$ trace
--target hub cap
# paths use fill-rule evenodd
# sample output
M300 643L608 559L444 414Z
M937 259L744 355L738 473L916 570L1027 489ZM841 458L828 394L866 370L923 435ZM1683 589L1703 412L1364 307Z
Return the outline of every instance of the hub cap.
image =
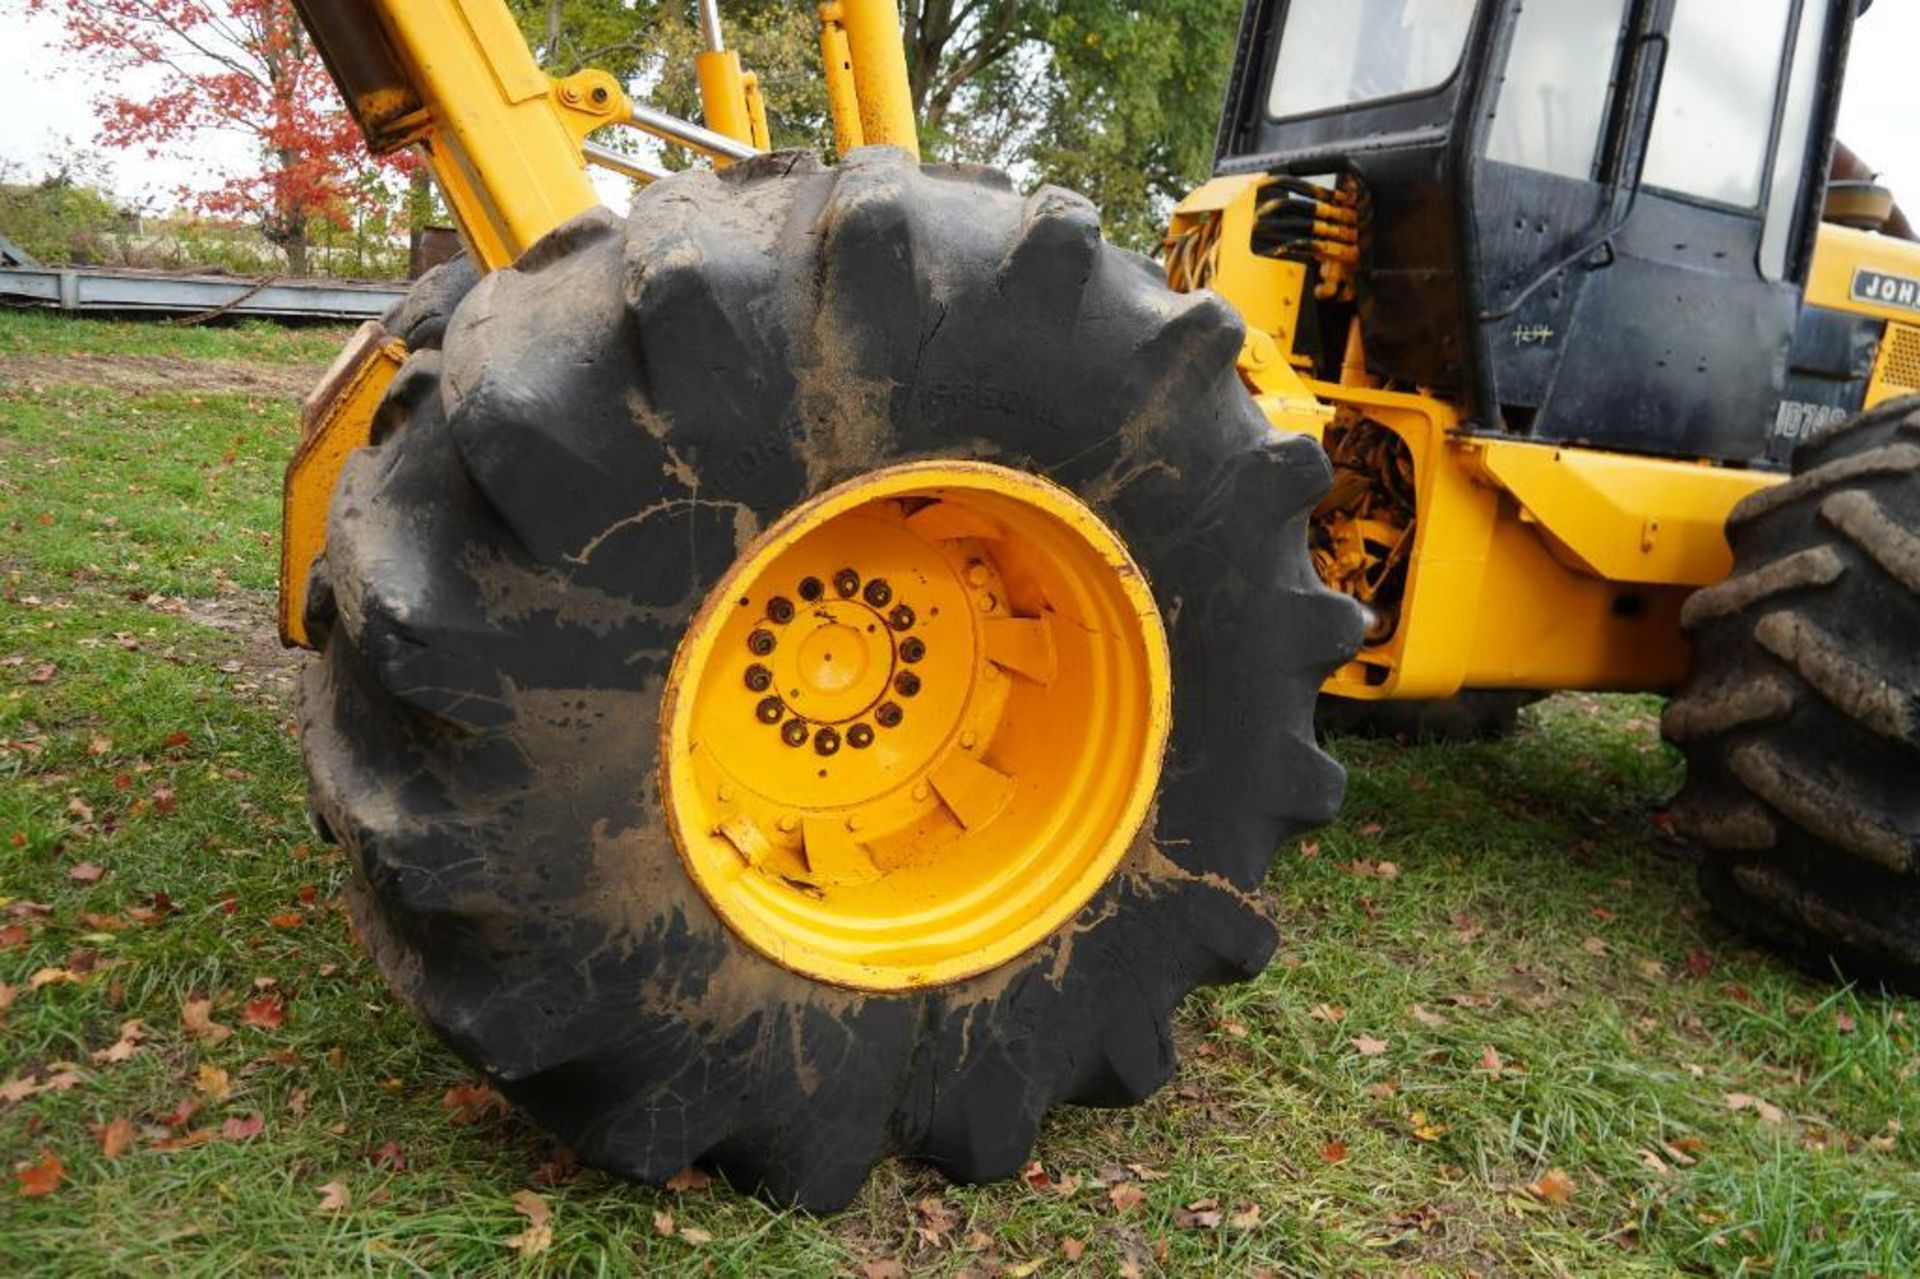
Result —
M900 989L948 982L994 968L1045 938L1081 908L1118 867L1148 814L1171 716L1166 638L1146 580L1117 537L1070 493L1028 474L987 464L938 462L889 467L806 502L756 541L710 596L679 649L663 714L663 782L671 828L694 880L728 926L773 962L824 980L865 989Z

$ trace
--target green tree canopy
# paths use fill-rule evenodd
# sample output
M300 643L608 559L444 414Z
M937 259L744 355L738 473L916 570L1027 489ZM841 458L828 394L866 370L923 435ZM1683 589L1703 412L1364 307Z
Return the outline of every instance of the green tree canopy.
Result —
M1160 0L1151 6L1120 0L905 0L904 27L910 76L928 158L980 162L1006 168L1025 183L1053 182L1084 192L1103 209L1111 238L1140 249L1158 242L1170 204L1207 175L1240 6L1239 0ZM701 47L694 6L686 0L511 0L528 39L550 69L562 73L597 65L637 85L662 109L698 115L693 59ZM832 135L818 59L818 27L813 5L795 0L736 0L722 5L728 43L760 77L776 145L831 149Z

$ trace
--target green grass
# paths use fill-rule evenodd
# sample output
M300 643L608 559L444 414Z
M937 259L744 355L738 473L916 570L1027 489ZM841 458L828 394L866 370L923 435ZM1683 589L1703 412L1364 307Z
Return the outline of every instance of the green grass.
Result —
M1909 1274L1920 1270L1920 1068L1911 1003L1809 980L1722 933L1702 912L1684 850L1663 833L1658 810L1679 779L1647 699L1561 697L1532 710L1515 740L1462 749L1342 744L1354 781L1344 822L1278 856L1268 891L1285 940L1261 982L1195 998L1178 1021L1184 1066L1173 1086L1134 1111L1059 1113L1035 1152L1053 1183L954 1188L916 1167L885 1166L850 1212L823 1219L780 1213L716 1186L661 1193L566 1169L539 1135L510 1115L458 1124L443 1098L469 1076L395 1005L350 941L337 902L343 865L306 833L286 660L270 637L278 474L293 440L290 399L198 389L224 361L323 366L340 331L173 330L0 314L0 928L0 980L14 989L0 1020L0 1083L74 1075L71 1086L0 1104L0 1173L54 1155L66 1178L42 1198L0 1186L0 1273L192 1273L858 1273L887 1261L928 1273L1001 1273L1044 1260L1043 1273L1228 1273ZM552 1210L552 1248L524 1261L509 1242L528 1226L513 1197L531 1187ZM164 363L143 390L101 387L101 358ZM230 1037L189 1035L180 1009L201 995ZM277 1030L245 1024L245 1002L269 993L285 1004ZM132 1018L147 1034L127 1061L94 1061ZM108 1160L98 1133L117 1117L132 1121L135 1148ZM1573 1183L1564 1204L1527 1189L1556 1168ZM346 1211L321 1212L321 1187L337 1181L352 1194ZM1216 1199L1221 1225L1199 1229L1185 1205Z

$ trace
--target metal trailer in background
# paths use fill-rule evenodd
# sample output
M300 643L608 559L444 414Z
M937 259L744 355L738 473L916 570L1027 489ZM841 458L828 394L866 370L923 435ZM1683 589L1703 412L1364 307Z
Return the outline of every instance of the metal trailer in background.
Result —
M67 268L27 265L0 268L0 305L49 307L68 312L170 315L194 315L211 312L265 318L358 321L379 317L391 304L406 294L405 282L369 282L311 279L250 278L87 267Z

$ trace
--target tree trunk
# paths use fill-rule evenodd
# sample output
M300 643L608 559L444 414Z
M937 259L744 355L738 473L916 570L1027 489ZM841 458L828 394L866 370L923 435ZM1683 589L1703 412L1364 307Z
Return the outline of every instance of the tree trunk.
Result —
M297 277L305 277L308 273L308 241L306 233L302 231L284 238L282 246L287 262L288 274Z

